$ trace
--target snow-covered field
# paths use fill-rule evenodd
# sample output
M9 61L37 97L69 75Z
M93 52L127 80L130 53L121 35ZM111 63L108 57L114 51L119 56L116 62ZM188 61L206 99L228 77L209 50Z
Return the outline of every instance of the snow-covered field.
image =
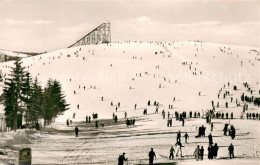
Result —
M254 48L199 42L190 42L160 43L129 42L82 46L59 50L38 56L24 58L23 63L33 76L37 76L43 84L50 78L59 80L66 95L66 100L70 105L70 109L56 119L56 121L43 132L30 132L30 144L23 145L32 147L34 164L116 164L118 155L124 152L129 159L128 164L141 164L148 163L148 152L152 146L157 154L156 163L163 162L168 162L169 148L175 144L177 131L188 132L190 139L183 149L183 158L178 157L173 161L182 164L194 164L195 160L192 155L197 145L204 146L205 150L205 160L207 156L208 137L196 138L197 132L197 127L203 125L207 127L206 136L211 132L213 136L214 143L218 143L220 148L217 160L209 161L211 163L234 164L241 162L251 162L251 164L259 164L260 120L240 118L244 103L239 99L242 93L251 96L250 92L242 85L246 81L253 91L252 96L259 97L260 61L259 48ZM182 127L180 122L173 119L173 127L167 127L167 119L163 119L161 115L162 110L170 113L188 111L199 112L203 114L208 110L212 108L211 104L212 100L220 105L216 112L234 112L234 119L213 119L214 127L213 133L206 123L204 118L188 118L185 122L185 127ZM98 112L98 117L105 123L105 127L96 129L93 122L89 124L84 123L86 115L91 115ZM223 128L225 123L229 123L235 126L237 133L235 140L231 140L230 136L223 136ZM230 143L234 143L236 160L226 160ZM136 118L136 126L127 128L124 123L125 111L128 118ZM3 73L8 73L13 62L0 63L0 67ZM154 114L155 106L146 106L149 99L153 105L154 100L160 103L159 114ZM250 103L248 112L260 113L260 108ZM114 112L119 118L119 123L115 125L111 119ZM78 139L74 135L74 128L77 124L80 131ZM67 119L73 120L73 125L69 127L65 125ZM224 91L229 91L230 95L223 99ZM143 108L148 108L148 115L143 115ZM116 113L115 107L119 101L121 106ZM9 133L2 133L3 140ZM236 106L236 98L240 102L240 106ZM218 93L222 87L222 91L218 100ZM239 90L232 90L235 84ZM173 109L168 108L168 104L173 105ZM230 108L224 107L227 101ZM73 112L77 116L72 119ZM137 103L137 110L133 108ZM6 143L1 141L0 146ZM102 96L105 101L100 101ZM206 159L203 163L209 163Z

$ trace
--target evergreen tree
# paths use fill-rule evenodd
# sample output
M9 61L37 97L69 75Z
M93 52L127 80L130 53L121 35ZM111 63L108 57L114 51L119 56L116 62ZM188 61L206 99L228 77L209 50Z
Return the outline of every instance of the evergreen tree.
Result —
M52 117L57 117L59 115L64 114L62 113L68 109L68 104L66 104L65 96L62 91L61 86L61 84L56 80L55 79L52 83L51 95L54 102L55 107L54 105L53 109L54 107L53 114L54 116Z
M21 93L22 95L21 99L23 102L23 107L25 114L26 125L28 126L28 124L32 122L32 118L31 120L32 115L31 102L32 104L31 100L32 90L31 83L32 85L32 79L29 72L26 72L25 75L25 80L23 84L22 83Z
M33 123L34 124L38 123L38 120L43 117L43 92L42 88L39 84L37 77L36 77L32 86L32 93L30 101L31 101L31 110L29 114L30 118Z
M43 96L44 99L43 104L43 114L44 124L44 128L47 124L47 123L51 122L53 114L53 110L54 104L52 97L52 95L50 94L52 94L51 90L52 86L52 81L50 78L47 83L47 85L44 89Z
M17 60L16 60L14 64L16 66L10 69L12 69L11 71L10 78L6 79L4 92L5 94L5 102L6 100L5 107L5 115L7 119L7 123L9 123L9 126L15 130L16 132L17 127L18 113L22 114L23 112L22 107L21 109L22 103L22 96L21 92L22 86L25 81L24 67L22 67L22 62ZM13 126L10 125L13 124Z
M51 122L53 118L57 117L59 115L63 114L63 112L67 110L69 105L70 104L66 104L65 96L62 91L60 83L56 80L52 81L54 80L49 79L47 83L47 85L44 90L43 97L44 97L43 112L44 126L46 126L46 124Z
M9 82L5 82L7 83L5 84L9 86L5 88L4 91L5 103L4 101L5 110L4 108L6 119L6 123L7 127L9 127L13 129L14 129L14 127L16 123L14 123L15 119L17 120L17 112L15 112L14 105L15 96L14 93L15 89L15 85L14 85L13 81Z

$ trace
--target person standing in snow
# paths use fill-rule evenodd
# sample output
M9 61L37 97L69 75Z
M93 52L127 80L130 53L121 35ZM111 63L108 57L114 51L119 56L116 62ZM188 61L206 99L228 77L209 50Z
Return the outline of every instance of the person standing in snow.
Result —
M234 146L233 145L232 142L228 148L230 159L232 159L233 158L234 160Z
M208 158L209 160L213 159L213 148L211 144L209 144L208 151Z
M189 137L187 133L187 131L184 136L185 138L185 143L187 143L187 140Z
M197 161L199 161L200 153L199 144L195 150L193 155L195 155L196 162Z
M181 139L181 133L179 129L179 132L177 134L177 143L181 141L180 137Z
M154 151L153 152L153 148L151 148L151 150L148 155L149 155L149 165L152 165L154 160L154 157L156 157L156 155Z
M203 160L204 154L204 150L203 146L201 146L200 153L200 159Z
M216 142L215 145L213 147L213 157L216 158L218 154L218 150L219 148Z
M88 123L88 116L86 116L86 123Z
M214 126L212 121L211 126L211 131L213 131L213 128Z
M175 151L173 147L171 147L170 152L169 160L170 159L171 160L172 158L172 161L174 157L174 153Z
M75 128L75 136L78 137L78 134L79 130L77 126Z
M210 146L211 145L213 144L213 138L211 134L211 132L208 136Z
M69 119L66 120L67 128L69 125Z

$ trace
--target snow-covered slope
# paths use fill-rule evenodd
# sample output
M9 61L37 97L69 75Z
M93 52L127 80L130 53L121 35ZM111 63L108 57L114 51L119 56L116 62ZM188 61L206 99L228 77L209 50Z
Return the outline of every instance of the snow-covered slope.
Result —
M226 89L230 90L233 98L240 100L240 94L247 91L241 83L248 82L254 91L253 96L259 96L259 77L260 73L259 68L259 56L248 52L253 48L231 46L211 43L197 42L153 43L145 43L138 42L134 43L117 43L98 45L89 45L59 50L38 56L23 59L23 63L33 76L37 76L43 84L50 78L57 79L61 82L66 95L67 102L71 104L70 109L62 116L57 120L64 121L71 117L75 111L77 120L84 120L85 116L94 113L98 113L100 118L111 118L113 112L115 112L115 107L110 105L112 100L115 106L120 101L121 105L117 113L119 117L123 117L125 110L130 116L142 115L143 111L141 108L145 108L148 100L160 102L160 109L166 109L168 112L168 105L172 103L175 109L169 109L170 113L177 111L202 111L211 108L211 101L216 100L219 89L226 83ZM234 100L230 105L229 109L224 108L225 102L230 100L230 95L225 101L221 93L220 106L219 111L227 111L235 113L235 117L239 117L242 107L237 107ZM4 73L8 72L9 67L13 62L0 63L0 67ZM256 111L260 109L249 104L250 111ZM237 85L239 90L233 92L233 85ZM134 104L137 104L137 111L134 111ZM227 82L230 82L230 87L227 87ZM187 65L183 65L182 62L187 62ZM101 97L104 97L104 102L101 101ZM202 96L198 96L200 91ZM173 102L173 97L177 99ZM79 109L76 108L79 103ZM196 71L196 75L192 74Z
M11 51L0 50L0 54L2 54L13 57L22 57L20 58L28 57L28 55L26 54L13 52Z
M245 160L236 158L244 158L252 164L257 164L260 159L247 160L251 158L259 158L259 120L253 120L239 119L244 105L240 99L242 93L251 96L250 92L242 84L247 81L253 91L252 96L259 97L260 65L259 48L254 48L191 41L187 42L165 43L146 43L142 42L126 43L115 43L99 45L89 45L59 50L41 55L22 59L23 63L33 76L37 76L41 80L43 87L48 78L58 79L61 83L71 108L58 118L52 127L58 129L53 132L41 132L42 139L36 141L30 146L33 151L33 164L116 164L118 155L126 152L130 164L142 164L147 163L147 154L153 146L157 155L156 162L169 162L168 157L170 146L174 146L177 131L188 132L190 137L188 142L183 149L183 158L174 158L179 164L190 164L194 163L192 154L197 145L204 146L206 159L208 141L207 137L201 138L195 138L198 126L203 125L207 126L206 135L213 133L214 143L218 143L220 147L217 161L213 160L211 163L237 164ZM219 102L220 106L216 111L234 113L234 120L222 119L213 119L214 131L210 132L210 125L206 124L204 119L188 118L185 122L185 127L182 127L181 122L173 121L173 127L166 127L167 119L163 119L160 113L164 110L172 115L176 111L198 111L202 114L212 107L212 99L215 103ZM117 114L120 119L124 117L126 111L129 117L135 117L137 121L135 127L127 127L123 124L123 120L117 125L110 120L101 120L106 123L104 128L96 129L93 123L75 122L68 128L65 124L66 118L75 121L84 121L87 114L98 113L99 117L112 119L112 113ZM236 139L232 140L229 136L224 136L222 131L224 124L229 123L234 125L237 131ZM229 156L227 148L230 143L234 143L236 160L231 161L224 160ZM0 63L0 68L5 76L9 71L14 62ZM154 100L160 103L159 114L154 114L155 106L146 106L149 99L153 105ZM260 108L249 103L249 113L255 112L260 113ZM74 126L78 126L80 130L80 138L74 138ZM229 91L230 95L223 99L224 91ZM143 108L148 108L148 115L143 115ZM119 101L121 106L116 113L115 107ZM72 119L73 112L77 113L76 118ZM236 106L236 99L240 102L240 106ZM235 84L239 90L232 90ZM168 104L173 105L173 109L168 108ZM230 108L224 107L227 101ZM210 161L199 161L205 164ZM218 94L221 87L220 96L218 100ZM105 101L100 101L103 96ZM115 106L110 106L112 101ZM133 110L136 103L137 109ZM76 108L79 103L79 109Z

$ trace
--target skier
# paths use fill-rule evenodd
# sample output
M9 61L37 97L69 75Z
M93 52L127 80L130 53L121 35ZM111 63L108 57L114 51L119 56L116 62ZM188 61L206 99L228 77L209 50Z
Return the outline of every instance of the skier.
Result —
M77 109L79 109L79 103L77 106Z
M127 158L125 158L125 153L123 153L123 154L119 156L118 161L118 165L123 165L125 160L126 162L127 160Z
M77 138L78 136L78 134L79 130L77 126L75 128L75 134Z
M154 157L156 157L156 155L154 151L153 152L153 148L151 148L151 150L148 155L149 155L149 165L152 165L154 160Z
M178 156L179 151L180 151L180 155L182 158L182 149L181 148L183 147L181 142L180 141L175 144L177 147L176 157L177 156Z

